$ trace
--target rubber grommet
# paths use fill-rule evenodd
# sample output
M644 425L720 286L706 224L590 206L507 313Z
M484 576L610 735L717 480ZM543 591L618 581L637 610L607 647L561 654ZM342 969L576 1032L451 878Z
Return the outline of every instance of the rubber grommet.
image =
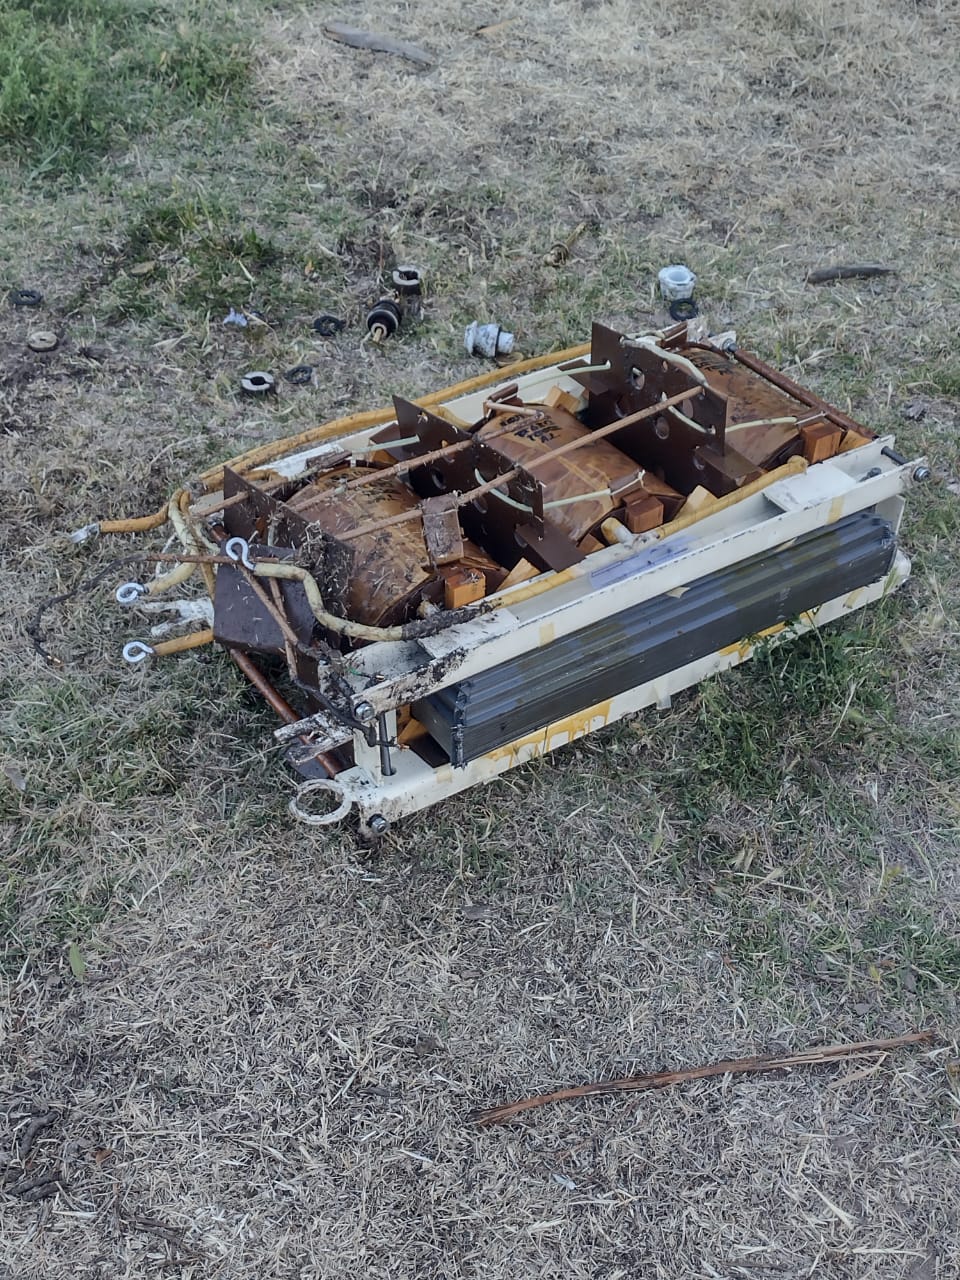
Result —
M346 328L346 321L331 314L322 314L315 319L312 324L313 330L323 337L332 337Z
M306 385L312 382L314 366L309 364L300 364L285 371L284 376L285 380L294 385Z
M9 302L15 307L39 307L43 301L43 294L37 290L29 289L13 289L9 295Z
M669 315L675 321L680 322L687 321L694 318L699 314L699 310L694 300L692 299L682 299L671 301L669 308Z

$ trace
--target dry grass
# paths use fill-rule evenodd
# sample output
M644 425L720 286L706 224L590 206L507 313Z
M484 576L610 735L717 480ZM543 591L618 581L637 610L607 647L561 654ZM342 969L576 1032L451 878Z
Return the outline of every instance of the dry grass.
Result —
M289 825L287 772L269 749L271 721L220 656L197 654L131 673L117 659L131 626L105 595L63 609L50 636L66 667L41 669L21 631L36 599L102 567L128 540L70 548L62 534L95 516L155 507L179 480L249 443L475 372L459 345L471 318L509 322L529 352L582 338L592 317L638 325L660 318L652 280L664 261L691 263L711 319L920 454L947 480L958 476L958 324L955 3L722 3L698 9L566 0L506 10L466 4L356 6L346 17L422 43L438 56L431 72L324 41L318 12L281 4L264 23L246 123L181 120L134 142L82 184L19 188L12 164L0 250L10 285L40 287L61 349L32 363L21 356L31 317L3 309L0 341L5 749L1 1112L13 1157L33 1115L54 1113L0 1190L0 1255L11 1277L488 1277L949 1279L956 1276L958 903L957 500L940 478L912 498L904 533L916 574L897 601L683 697L670 713L644 715L399 826L378 853ZM945 1043L877 1065L755 1080L707 1081L663 1095L552 1109L504 1131L474 1132L463 1120L472 1106L583 1079L908 1030L936 1022ZM320 310L356 316L376 294L379 271L402 259L423 266L431 287L425 324L378 354L358 353L358 331L321 343L306 324ZM317 360L317 389L284 388L265 409L235 396L240 371ZM895 264L898 277L813 289L802 282L808 267L859 259ZM259 346L219 325L227 304L259 306L274 326ZM584 218L590 228L560 273L539 264L549 243ZM920 399L926 416L904 421L903 405ZM503 17L513 21L489 37L472 32Z

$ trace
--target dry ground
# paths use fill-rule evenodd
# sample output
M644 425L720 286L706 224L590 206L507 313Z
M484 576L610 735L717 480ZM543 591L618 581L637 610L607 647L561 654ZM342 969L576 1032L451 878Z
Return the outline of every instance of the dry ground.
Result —
M0 250L5 285L43 289L42 323L63 335L57 352L26 361L22 341L34 318L5 308L0 324L5 743L2 1025L0 1274L11 1277L472 1277L943 1280L960 1275L957 990L959 980L957 487L960 414L956 2L737 0L670 8L644 0L342 5L332 15L420 42L437 57L432 70L325 41L321 6L213 3L257 54L251 80L228 111L181 116L125 141L76 181L9 157ZM225 454L399 392L414 395L476 371L459 346L471 318L509 322L530 354L583 338L593 316L636 326L662 320L652 286L658 266L677 259L694 266L711 321L932 461L936 479L913 497L903 533L916 573L898 599L537 764L398 826L378 852L291 825L285 808L292 781L270 746L272 722L223 657L202 652L130 672L117 656L133 625L105 591L52 616L48 638L66 665L45 669L23 636L32 605L136 545L126 538L70 546L63 533L97 516L153 509L177 483ZM940 1028L938 1048L791 1077L709 1081L663 1094L541 1110L513 1127L477 1133L464 1122L470 1106L586 1078L928 1026ZM307 321L320 310L357 317L391 263L407 260L428 273L426 321L380 353L358 352L359 330L315 342ZM317 388L284 388L269 408L236 397L239 372L317 360ZM817 289L802 283L809 267L853 259L894 264L899 275ZM229 304L259 306L274 328L257 349L219 323ZM539 264L549 243L583 219L589 230L560 273ZM15 1154L35 1117L47 1116L22 1167Z

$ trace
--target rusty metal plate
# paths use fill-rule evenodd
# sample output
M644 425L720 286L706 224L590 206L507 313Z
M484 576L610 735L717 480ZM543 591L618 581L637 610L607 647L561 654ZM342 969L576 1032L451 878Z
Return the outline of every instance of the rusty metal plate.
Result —
M438 416L396 396L394 400L400 439L419 436L419 444L391 448L389 441L383 445L401 459L411 458L459 443L466 446L411 470L408 475L409 485L424 499L442 494L465 493L514 469L518 473L501 485L506 500L491 492L460 508L460 522L469 538L485 548L506 567L513 566L521 555L515 532L520 525L532 525L539 535L543 527L543 490L536 478L491 445L479 440Z

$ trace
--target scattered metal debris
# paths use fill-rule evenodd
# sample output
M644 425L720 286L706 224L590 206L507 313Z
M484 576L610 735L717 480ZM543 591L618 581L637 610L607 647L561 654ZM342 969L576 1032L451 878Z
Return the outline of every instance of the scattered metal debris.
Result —
M365 320L368 333L374 343L379 343L393 335L400 327L402 315L400 307L392 298L383 297L368 312Z
M483 324L474 320L466 329L464 335L464 344L468 354L484 356L490 358L499 355L508 355L514 351L515 335L503 329L500 325L493 323Z
M678 322L693 319L699 312L693 300L697 277L689 268L681 264L673 264L659 270L658 281L662 297L668 303L671 318Z
M806 277L806 282L812 284L818 284L854 278L869 278L892 274L896 274L896 269L876 264L854 264L852 265L840 265L811 270Z
M541 260L545 266L558 268L567 262L574 245L586 229L586 222L581 222L565 239L555 242Z
M34 330L27 336L27 345L30 350L39 353L51 351L59 345L59 336L51 330Z
M435 60L427 52L418 46L408 42L395 39L387 35L353 27L341 22L326 21L323 30L328 37L353 47L370 51L393 54L422 66L432 66Z
M482 26L474 30L474 36L479 36L488 37L499 33L519 20L515 17Z
M671 319L678 322L686 322L698 316L699 312L698 306L692 298L686 299L677 299L670 302L668 309Z
M724 1075L788 1070L796 1067L826 1064L857 1056L882 1055L907 1046L933 1043L936 1038L934 1031L930 1029L897 1037L817 1047L786 1055L764 1055L723 1061L693 1068L640 1074L567 1088L523 1098L511 1103L477 1110L471 1113L467 1119L479 1126L486 1127L508 1122L524 1112L550 1103L607 1094L656 1090L695 1080Z
M241 390L248 395L262 395L274 392L276 388L276 379L272 373L265 371L251 371L241 377Z
M312 329L322 337L332 337L346 328L346 321L331 314L322 314L312 321Z
M20 308L37 308L43 304L43 294L38 290L18 288L10 291L8 298L11 305Z
M309 384L313 381L314 366L309 364L298 364L285 371L283 377L292 384L300 386Z

